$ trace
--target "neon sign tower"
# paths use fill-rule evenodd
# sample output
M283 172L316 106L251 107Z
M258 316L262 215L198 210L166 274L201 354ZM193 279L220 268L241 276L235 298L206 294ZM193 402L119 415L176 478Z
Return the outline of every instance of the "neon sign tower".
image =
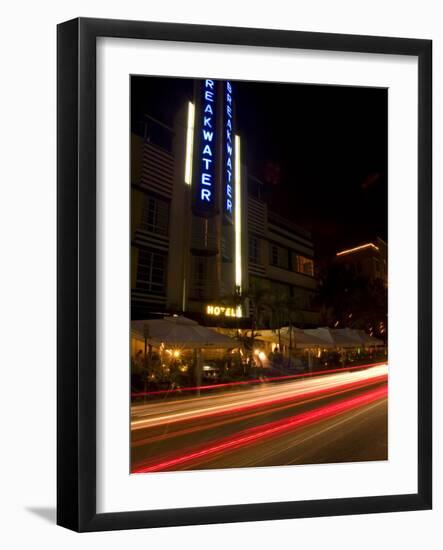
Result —
M231 82L205 79L195 83L194 94L194 102L189 104L186 153L185 183L190 186L190 208L191 214L189 227L185 229L190 232L189 242L190 256L185 269L186 279L189 283L183 301L183 311L192 305L193 299L201 305L217 303L241 290L241 213L239 209L241 205L240 159L236 158L239 153L239 138L236 134L235 121L235 88ZM200 307L200 311L206 312L206 307Z
M215 80L207 79L201 83L200 99L199 120L197 125L199 148L198 146L197 178L195 182L196 195L195 210L204 212L213 211L216 203L216 170L218 157L217 144L217 93Z

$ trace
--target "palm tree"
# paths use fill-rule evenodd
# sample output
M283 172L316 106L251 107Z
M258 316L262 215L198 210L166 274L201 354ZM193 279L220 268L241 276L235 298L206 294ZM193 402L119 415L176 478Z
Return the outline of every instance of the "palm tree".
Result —
M239 286L236 286L234 292L223 297L221 302L230 307L234 307L236 313L235 322L235 336L237 340L241 343L243 348L245 348L245 341L242 337L240 331L240 324L239 319L237 316L237 311L240 306L243 312L248 299L248 294L242 292ZM241 352L239 346L237 354L238 355L237 359L239 364L242 364Z
M270 295L268 287L256 281L247 291L242 292L237 288L233 296L230 297L231 303L234 303L236 308L239 306L243 307L248 304L249 308L251 328L241 336L238 328L237 332L237 338L242 341L244 349L249 351L249 359L252 359L255 340L256 336L261 325L263 324L265 311L270 313Z
M301 324L304 320L304 316L300 306L300 302L299 298L295 297L289 297L286 306L288 314L289 336L289 358L291 357L293 341L293 332L292 330L295 323Z
M278 342L279 350L281 353L281 327L284 325L288 318L288 296L281 292L277 292L272 295L271 301L272 317L272 329L277 330L278 338Z
M264 313L267 312L272 315L271 305L272 306L271 296L269 290L265 285L257 283L251 286L247 294L250 307L251 329L251 338L253 342L258 327L263 324L264 318Z

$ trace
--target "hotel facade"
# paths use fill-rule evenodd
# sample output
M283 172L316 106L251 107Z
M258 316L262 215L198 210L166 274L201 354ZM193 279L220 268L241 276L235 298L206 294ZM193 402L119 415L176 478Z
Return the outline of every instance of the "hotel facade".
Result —
M388 283L388 254L387 243L378 236L374 241L361 244L341 250L337 252L335 261L353 272L356 276L360 276L372 282L379 280L387 287Z
M193 102L184 103L172 128L146 114L138 130L131 133L131 316L133 320L150 318L167 313L184 315L210 326L237 326L248 327L254 306L254 293L261 292L296 305L292 321L302 327L316 326L319 317L312 304L317 287L314 265L314 249L310 233L271 211L262 196L263 184L249 173L244 153L245 136L240 136L236 127L235 83L207 79L195 81ZM271 325L271 313L265 311L260 320L263 329Z

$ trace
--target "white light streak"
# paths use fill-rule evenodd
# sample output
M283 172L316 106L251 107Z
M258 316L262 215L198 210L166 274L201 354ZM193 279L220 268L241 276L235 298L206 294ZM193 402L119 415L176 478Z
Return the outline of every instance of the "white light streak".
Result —
M191 185L192 179L192 166L193 150L194 134L194 130L195 108L193 103L189 101L188 108L187 137L186 142L185 174L185 182L187 185Z
M242 260L241 237L241 175L240 138L237 134L235 137L235 284L241 294L242 288Z

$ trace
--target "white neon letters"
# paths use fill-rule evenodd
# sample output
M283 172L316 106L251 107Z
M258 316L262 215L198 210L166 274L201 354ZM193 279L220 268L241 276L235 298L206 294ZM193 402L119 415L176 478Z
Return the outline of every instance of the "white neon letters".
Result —
M196 128L199 144L198 170L196 176L196 186L195 197L197 209L208 211L214 210L220 199L225 217L232 223L235 209L234 167L235 157L234 137L235 133L234 122L234 110L233 87L229 81L219 82L209 79L201 80L200 89L200 109L199 122ZM216 188L219 184L221 188L221 193L217 193ZM221 175L221 182L217 181Z
M225 178L225 191L224 195L225 205L225 212L228 217L232 219L233 209L232 174L233 176L233 144L232 140L233 128L233 111L232 86L228 80L226 83L224 103L225 107L224 119L225 123L224 133L225 133L224 140L226 145L225 156L225 164L224 168Z

